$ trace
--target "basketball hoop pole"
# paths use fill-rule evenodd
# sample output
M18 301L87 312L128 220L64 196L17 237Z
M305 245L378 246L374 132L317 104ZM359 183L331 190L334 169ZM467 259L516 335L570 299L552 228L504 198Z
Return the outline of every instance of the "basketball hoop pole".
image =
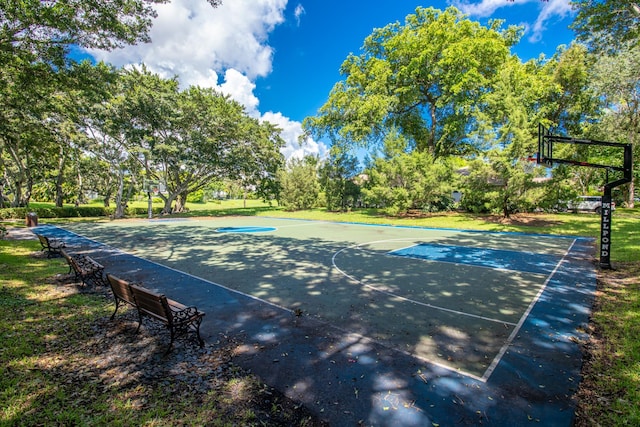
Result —
M148 197L148 219L152 219L152 200L151 191L147 191Z

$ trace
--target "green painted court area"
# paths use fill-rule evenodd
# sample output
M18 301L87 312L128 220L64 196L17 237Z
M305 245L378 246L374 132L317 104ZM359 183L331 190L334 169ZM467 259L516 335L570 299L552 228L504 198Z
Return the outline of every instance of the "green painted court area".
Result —
M574 243L574 238L550 236L336 223L254 217L228 217L219 219L143 220L65 225L66 229L127 252L285 308L299 315L316 317L348 333L357 334L432 363L481 380L488 379L546 285Z

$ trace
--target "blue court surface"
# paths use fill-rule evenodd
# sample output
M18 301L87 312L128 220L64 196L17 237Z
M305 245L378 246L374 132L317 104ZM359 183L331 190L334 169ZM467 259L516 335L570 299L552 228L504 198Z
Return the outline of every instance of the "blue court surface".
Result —
M422 243L417 245L392 251L392 255L440 262L473 265L498 269L510 270L535 273L551 273L563 257L556 255L531 253L508 250L466 247L467 246L438 245Z
M206 342L214 342L220 332L239 341L235 362L334 425L419 426L482 425L509 426L534 425L571 427L574 411L573 395L579 386L582 361L580 345L590 314L595 288L592 240L573 237L336 223L257 217L229 217L180 221L143 220L39 227L37 232L65 239L69 245L92 256L114 275L148 286L208 313L201 330Z

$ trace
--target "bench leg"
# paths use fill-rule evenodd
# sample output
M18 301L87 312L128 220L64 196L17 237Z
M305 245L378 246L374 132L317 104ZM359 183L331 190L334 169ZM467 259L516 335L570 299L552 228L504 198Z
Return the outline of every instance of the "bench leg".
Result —
M140 328L142 324L142 318L143 318L142 314L139 309L138 312L138 316L139 320L137 328L135 333L137 334L138 333Z
M202 321L202 317L198 317L193 321L188 324L168 326L170 333L170 343L165 355L170 353L172 349L174 341L178 336L187 335L192 328L195 333L198 343L201 348L204 346L204 341L200 335L200 325Z
M175 333L174 328L169 328L170 330L170 342L168 347L164 354L165 356L168 355L171 351L173 347L173 343L175 338Z
M194 327L196 334L197 339L200 347L202 348L204 345L204 340L201 338L200 333L200 325L202 321L202 320L201 316L195 323Z
M104 277L102 269L83 274L81 277L83 284L88 287L90 286L94 287L101 286L107 286L108 284Z
M115 306L116 306L114 311L110 318L110 320L113 320L117 312L120 305L120 301L116 298L115 299Z

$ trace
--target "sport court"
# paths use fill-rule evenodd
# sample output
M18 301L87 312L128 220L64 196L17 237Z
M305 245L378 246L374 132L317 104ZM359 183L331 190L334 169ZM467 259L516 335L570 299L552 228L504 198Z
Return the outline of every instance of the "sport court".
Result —
M579 369L580 355L573 344L587 320L595 282L585 239L544 235L481 232L413 227L384 226L254 217L227 217L219 219L142 220L65 225L65 229L133 255L202 279L211 286L222 286L288 311L292 317L315 320L352 337L359 337L398 354L420 367L411 375L427 384L427 379L420 376L430 366L438 372L437 378L451 376L464 384L488 384L479 388L494 389L494 384L515 382L503 377L505 370L520 377L532 375L527 369L538 369L548 363L534 355L519 368L508 360L516 353L527 354L530 350L522 347L523 340L540 346L552 361L574 357L568 369ZM560 312L546 309L541 317L531 313L546 305L559 304ZM548 385L532 384L538 393ZM213 312L206 315L205 324L217 315ZM580 381L570 372L569 382ZM557 419L562 426L566 413Z

